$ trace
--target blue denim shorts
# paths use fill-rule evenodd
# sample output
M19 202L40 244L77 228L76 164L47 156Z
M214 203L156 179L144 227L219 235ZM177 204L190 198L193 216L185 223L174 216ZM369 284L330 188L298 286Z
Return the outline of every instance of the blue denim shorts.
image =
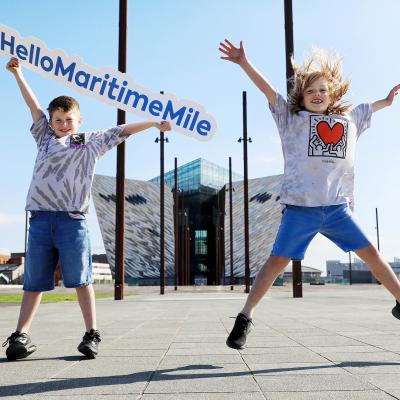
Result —
M273 256L282 256L294 259L303 259L308 246L317 233L320 233L329 239L346 252L361 249L371 244L367 237L355 221L351 211L347 204L316 207L307 207L287 205L284 211L281 222L271 254Z
M29 220L29 230L25 269L23 290L40 292L54 289L54 273L57 264L60 260L64 286L73 288L87 285L92 282L92 259L89 235L84 214L73 212L43 211L33 211Z

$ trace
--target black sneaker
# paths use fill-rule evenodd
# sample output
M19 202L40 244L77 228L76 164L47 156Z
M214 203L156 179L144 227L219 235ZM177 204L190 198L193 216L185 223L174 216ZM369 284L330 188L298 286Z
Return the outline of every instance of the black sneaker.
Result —
M392 315L398 319L400 319L400 305L398 301L396 299L396 304L394 308L392 310Z
M30 337L25 333L21 333L18 331L12 333L2 345L4 348L7 344L9 345L6 351L7 360L11 361L28 357L31 354L36 351L36 347L31 341Z
M243 349L246 342L247 335L251 332L252 319L250 319L240 312L236 318L234 326L231 332L226 341L227 346L234 349Z
M86 332L83 336L82 341L77 348L82 354L89 358L94 359L98 353L98 344L101 340L100 332L97 330L91 329L90 332Z

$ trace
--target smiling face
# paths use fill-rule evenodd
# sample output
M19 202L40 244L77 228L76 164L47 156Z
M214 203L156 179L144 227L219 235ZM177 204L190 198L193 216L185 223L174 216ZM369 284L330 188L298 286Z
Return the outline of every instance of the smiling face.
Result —
M76 134L82 122L82 118L79 109L75 107L69 111L65 112L60 109L54 110L51 116L50 124L54 131L56 136L60 138L72 134Z
M315 80L307 87L303 90L303 105L306 110L315 113L322 114L326 113L331 101L329 89L328 82L324 77L320 77Z

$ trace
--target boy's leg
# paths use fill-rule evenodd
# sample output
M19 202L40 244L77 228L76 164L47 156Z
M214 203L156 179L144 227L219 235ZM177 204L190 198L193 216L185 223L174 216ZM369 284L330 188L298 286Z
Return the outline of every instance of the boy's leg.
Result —
M42 293L40 292L36 292L24 291L23 298L21 304L20 312L16 330L22 333L26 333L29 332L33 319L36 313L41 301Z
M24 282L23 288L24 292L19 315L16 331L9 336L3 345L9 344L6 353L8 359L13 360L24 358L36 350L36 346L33 345L28 335L32 322L40 303L43 291L51 290L54 288L53 275L57 260L57 253L53 247L51 235L51 213L43 212L32 212L29 222L29 230L27 252L25 265Z
M88 332L92 329L97 330L96 323L96 316L95 297L94 290L92 284L90 284L85 286L76 288L79 303L87 332Z
M79 302L86 327L86 331L83 337L81 342L78 346L78 350L83 354L89 358L95 358L98 353L98 343L102 340L99 332L96 328L96 320L95 297L93 288L92 284L90 284L85 286L76 288L77 293Z
M227 346L236 349L242 349L245 345L247 336L250 331L252 322L252 315L256 306L263 297L278 276L286 266L290 260L289 258L280 256L270 256L265 264L259 271L250 292L244 307L236 318L235 323L226 341Z
M397 277L388 263L383 260L380 254L377 250L372 244L359 250L353 251L367 264L375 278L384 285L384 286L396 299L400 304L400 283Z
M286 206L274 244L271 254L264 265L259 271L250 292L244 307L240 313L251 319L255 307L272 285L278 276L288 264L291 259L303 259L306 250L309 244L318 231L322 221L322 214L320 208L290 206Z
M251 289L241 313L245 315L246 317L251 319L256 306L270 288L276 279L282 271L288 264L290 262L290 258L278 256L270 256L264 265L259 271L257 275L256 279Z
M8 344L6 351L7 359L11 361L24 358L36 351L36 346L32 343L30 338L27 333L29 330L32 322L40 303L41 297L41 292L34 292L24 291L23 299L21 305L19 317L16 330L15 332L11 334L3 344L3 347Z
M373 246L355 220L351 211L347 205L342 205L329 207L325 221L325 225L321 233L330 239L345 251L351 250L355 253L366 263L377 280L381 282L390 293L400 302L400 282L390 267L382 258L377 249Z
M233 328L227 339L226 343L230 348L240 349L244 347L252 322L252 315L256 306L275 281L278 276L288 264L291 258L296 259L303 259L306 250L309 244L318 231L322 221L320 208L287 206L284 211L280 226L275 241L270 257L259 271L247 299L244 307L237 317Z
M95 298L92 284L92 258L89 234L85 217L82 213L76 212L69 213L58 213L55 234L55 241L59 254L64 284L66 287L75 288L77 293L78 299L86 329L82 340L77 349L83 354L90 358L94 358L98 353L98 344L101 340L100 334L96 329L96 319Z

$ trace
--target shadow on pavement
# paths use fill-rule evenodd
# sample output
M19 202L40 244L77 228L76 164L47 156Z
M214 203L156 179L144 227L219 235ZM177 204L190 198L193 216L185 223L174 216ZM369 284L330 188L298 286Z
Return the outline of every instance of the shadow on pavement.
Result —
M0 387L0 397L9 396L19 396L25 394L35 394L91 387L119 385L153 381L185 380L247 376L263 374L272 374L280 372L303 371L318 369L335 368L381 366L389 366L400 365L400 362L343 362L339 364L307 366L303 367L283 368L266 369L250 371L236 372L226 372L194 373L168 374L180 371L213 370L223 369L223 366L207 365L190 365L177 368L154 370L122 375L75 378L53 378L49 381L16 384ZM47 359L63 359L69 361L85 360L78 356L49 358ZM31 361L37 361L35 360L26 360L18 362Z

